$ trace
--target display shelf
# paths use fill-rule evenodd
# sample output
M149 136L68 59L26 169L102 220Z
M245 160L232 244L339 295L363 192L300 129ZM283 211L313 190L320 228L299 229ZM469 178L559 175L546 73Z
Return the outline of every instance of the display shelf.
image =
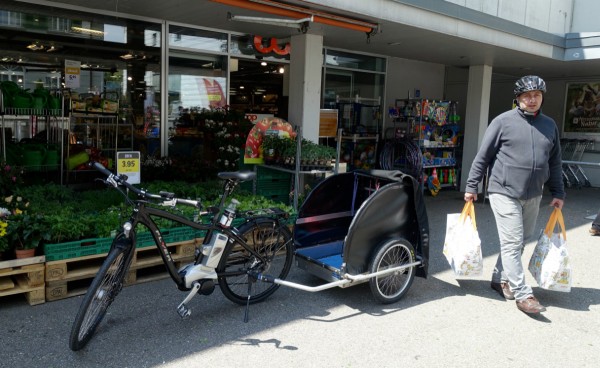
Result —
M62 94L58 92L52 95L52 105L58 108L36 107L19 107L5 106L4 102L5 98L0 90L0 130L0 148L2 152L2 159L9 164L22 167L28 172L38 172L42 173L59 172L63 163L64 143L67 139L65 128L68 124L61 108ZM36 99L35 94L30 94L32 99ZM23 96L28 95L24 92Z
M394 107L389 108L389 115L392 125L385 130L386 148L383 154L394 155L386 160L390 168L401 168L416 175L425 185L433 169L441 169L453 173L445 175L453 176L454 180L447 177L439 178L441 187L458 187L456 177L460 174L460 170L457 158L461 152L461 145L459 139L460 128L459 124L460 118L457 114L457 101L441 101L422 99L396 99ZM394 148L392 144L401 145L402 149ZM409 157L413 160L404 159L400 156Z
M71 113L69 118L70 144L68 149L66 170L67 172L67 182L70 173L79 172L84 172L87 170L81 170L81 165L92 159L98 160L110 169L116 157L117 152L122 151L132 151L134 142L133 136L134 130L132 124L120 122L118 115L105 113L101 114L81 113L75 113Z
M298 211L298 200L301 177L305 175L324 175L338 173L338 166L340 151L340 145L338 141L337 154L337 158L336 165L329 170L313 169L315 170L301 170L301 164L302 138L302 130L300 126L295 129L296 133L296 143L297 141L295 164L294 168L269 165L260 165L260 167L281 172L292 174L293 184L292 182L291 192L293 196L293 207L296 212ZM256 183L255 181L253 192L257 193ZM254 165L254 171L258 170L258 165ZM341 134L341 128L338 133Z
M381 100L379 97L375 98L365 98L357 95L351 98L343 98L336 95L336 107L338 110L338 128L342 129L347 135L363 135L367 134L374 135L379 135L381 127Z

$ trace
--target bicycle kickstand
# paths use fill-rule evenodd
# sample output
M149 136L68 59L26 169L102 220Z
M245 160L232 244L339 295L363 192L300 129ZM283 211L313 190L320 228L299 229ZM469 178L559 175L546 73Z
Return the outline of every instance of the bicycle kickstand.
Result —
M252 288L253 283L257 280L255 276L253 275L248 274L248 293L247 300L244 317L244 323L247 323L249 319L249 310Z
M188 308L186 304L187 303L196 295L201 286L199 282L193 282L191 291L190 292L187 296L180 304L177 308L177 311L181 318L185 318L190 316L191 314L191 309Z

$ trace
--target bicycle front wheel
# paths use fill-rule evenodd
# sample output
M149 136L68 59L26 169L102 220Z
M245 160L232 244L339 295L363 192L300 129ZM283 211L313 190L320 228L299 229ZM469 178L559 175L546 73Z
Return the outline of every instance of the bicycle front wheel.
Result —
M83 300L71 330L69 346L72 350L76 351L84 347L92 337L97 327L102 320L108 308L121 290L123 286L123 281L131 263L134 249L131 244L127 244L128 240L117 238L104 262L92 282Z
M249 280L248 271L257 271L281 279L287 277L292 263L293 255L293 246L292 239L289 229L285 226L280 226L276 220L265 218L251 221L241 226L239 231L247 246L261 256L263 260L236 242L229 243L226 248L217 268L218 281L223 294L234 303L245 304L248 299L248 284ZM262 301L275 292L279 286L273 283L257 282L251 288L250 303Z

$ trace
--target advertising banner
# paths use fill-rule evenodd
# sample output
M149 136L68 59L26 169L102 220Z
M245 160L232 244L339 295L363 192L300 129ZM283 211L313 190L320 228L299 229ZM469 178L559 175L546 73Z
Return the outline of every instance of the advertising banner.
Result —
M565 108L565 117L563 127L563 132L576 133L600 133L600 82L585 82L581 83L571 83L567 84Z

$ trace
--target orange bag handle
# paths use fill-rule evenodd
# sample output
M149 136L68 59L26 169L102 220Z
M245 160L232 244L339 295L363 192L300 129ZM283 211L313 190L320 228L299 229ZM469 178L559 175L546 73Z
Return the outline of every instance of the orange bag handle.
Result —
M468 215L471 219L471 220L474 230L477 230L475 215L475 213L473 201L466 201L458 221L463 223Z
M564 241L566 239L566 229L564 224L564 220L561 209L555 207L551 214L546 226L544 232L549 239L551 237L558 222Z

